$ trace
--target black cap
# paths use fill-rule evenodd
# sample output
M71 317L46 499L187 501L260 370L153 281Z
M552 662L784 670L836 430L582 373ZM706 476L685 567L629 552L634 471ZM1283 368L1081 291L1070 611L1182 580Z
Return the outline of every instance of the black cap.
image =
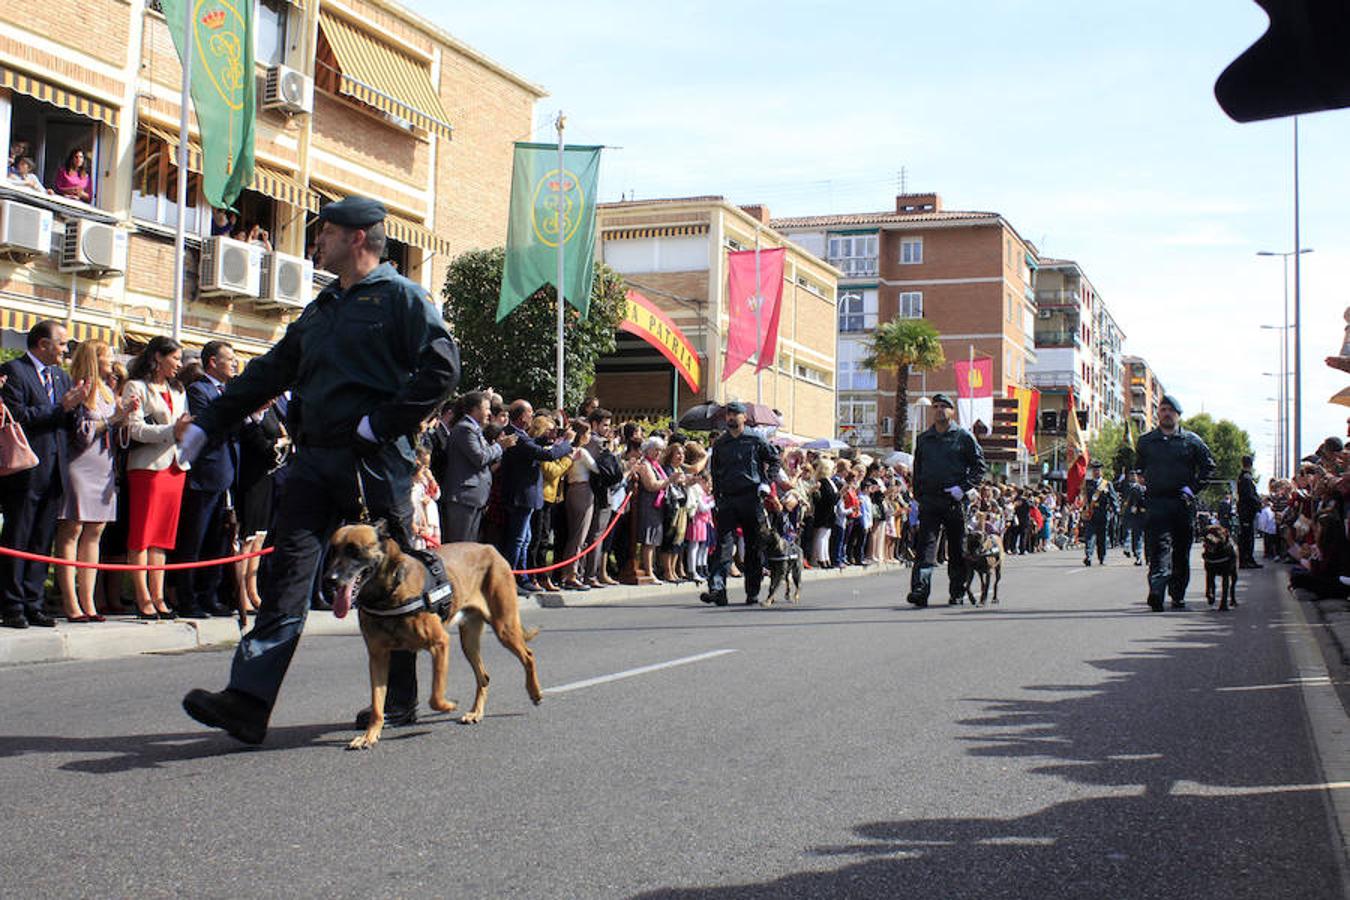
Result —
M1160 405L1169 405L1179 415L1183 413L1182 408L1173 395L1165 394L1160 401Z
M1090 468L1096 469L1103 468L1103 463L1098 460L1094 460L1090 462Z
M941 405L954 409L954 405L948 396L943 393L935 393L931 398L932 405L937 406Z
M382 221L387 217L387 210L381 202L367 197L353 195L323 207L318 216L319 222L328 222L348 228L365 228Z
M748 411L746 405L740 401L731 401L725 405L725 412L728 414L746 414Z

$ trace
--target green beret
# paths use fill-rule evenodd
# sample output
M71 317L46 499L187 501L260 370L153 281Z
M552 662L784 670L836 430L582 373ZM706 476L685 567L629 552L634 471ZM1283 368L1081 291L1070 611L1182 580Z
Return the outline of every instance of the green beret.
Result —
M319 222L328 222L348 228L367 228L372 225L385 220L387 213L385 206L379 201L361 196L353 195L323 207L318 216Z

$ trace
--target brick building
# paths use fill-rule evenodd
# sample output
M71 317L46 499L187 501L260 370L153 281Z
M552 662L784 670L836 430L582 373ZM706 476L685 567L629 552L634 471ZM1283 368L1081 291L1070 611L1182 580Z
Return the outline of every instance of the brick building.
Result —
M948 365L933 373L912 375L908 390L912 401L939 391L955 396L954 361L968 358L971 352L993 358L995 396L1003 396L1006 386L1025 384L1026 373L1036 358L1034 342L1036 250L997 212L946 210L937 194L904 194L897 196L895 211L773 219L771 225L809 253L822 257L841 272L839 284L838 404L840 436L867 448L891 447L896 386L892 373L870 373L860 366L876 324L900 317L926 317L940 333ZM923 427L923 406L914 403L910 410L910 428Z
M1124 356L1123 361L1127 381L1126 402L1126 415L1139 433L1151 430L1158 425L1158 407L1166 390L1146 360L1137 356Z
M185 217L189 234L183 334L189 346L224 335L246 356L265 350L325 278L312 275L306 261L316 211L333 197L359 192L380 198L389 208L390 259L436 295L449 259L462 250L505 242L513 141L531 133L534 104L544 92L390 0L255 0L255 75L258 101L255 178L237 202L241 226L267 230L273 250L211 237L211 217L193 172ZM0 282L6 347L39 316L68 320L76 337L98 336L130 344L169 330L173 276L173 234L179 215L176 200L180 67L158 0L55 0L32 7L0 7L0 132L12 146L24 140L45 185L72 148L89 155L92 197L86 204L6 184L0 187ZM201 166L194 119L188 170ZM54 253L40 252L48 228Z
M717 196L605 203L599 206L599 253L603 261L624 275L629 285L659 306L695 345L704 371L700 393L694 394L675 375L671 364L636 338L621 333L617 353L599 362L594 390L604 406L623 415L666 415L706 399L754 401L758 393L752 363L741 367L725 382L721 379L728 321L726 252L755 248L757 236L761 249L787 248L776 364L760 375L763 403L782 412L784 434L801 438L829 437L835 433L836 287L838 271L785 240L771 225L763 207L738 207Z

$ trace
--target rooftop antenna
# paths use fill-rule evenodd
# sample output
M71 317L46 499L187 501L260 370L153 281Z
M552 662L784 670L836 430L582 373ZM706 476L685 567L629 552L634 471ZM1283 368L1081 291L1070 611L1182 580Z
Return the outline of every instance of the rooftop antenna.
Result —
M908 193L907 188L907 167L902 166L898 174L899 192L901 195Z

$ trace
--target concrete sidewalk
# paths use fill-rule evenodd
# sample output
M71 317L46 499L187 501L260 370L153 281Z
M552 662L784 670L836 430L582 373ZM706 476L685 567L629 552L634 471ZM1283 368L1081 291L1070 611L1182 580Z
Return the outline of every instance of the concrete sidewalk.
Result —
M120 616L103 623L68 624L59 619L56 628L0 629L0 666L124 657L147 653L192 651L198 648L237 644L241 634L235 618L146 622ZM521 611L528 616L531 610L670 600L696 603L701 588L687 583L650 586L618 586L599 589L522 596ZM310 613L305 628L307 635L359 635L356 614L340 620L325 612ZM863 577L908 570L894 563L836 570L805 570L804 581Z

